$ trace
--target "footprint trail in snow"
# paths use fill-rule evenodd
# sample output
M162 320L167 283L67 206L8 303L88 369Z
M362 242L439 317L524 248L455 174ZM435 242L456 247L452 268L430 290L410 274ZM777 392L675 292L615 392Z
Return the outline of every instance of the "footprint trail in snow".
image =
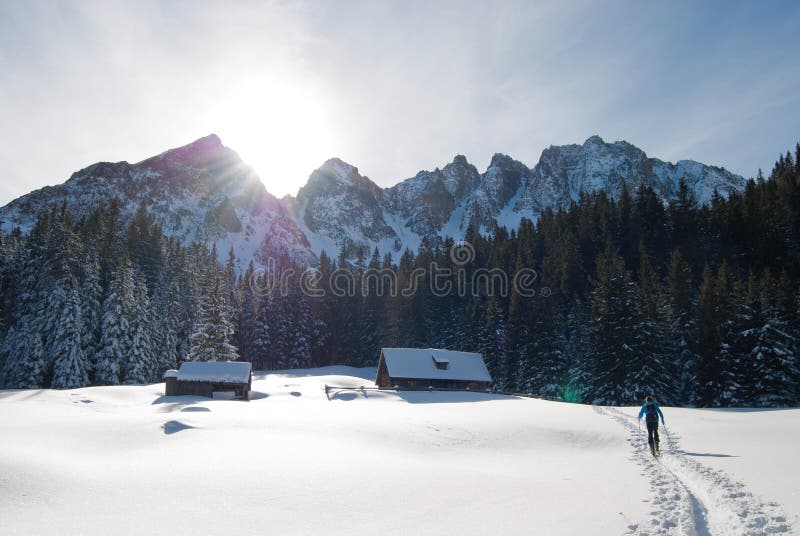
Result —
M653 507L648 520L629 525L627 535L682 535L693 536L790 534L792 529L779 504L772 502L764 502L747 490L744 484L734 481L724 472L707 467L683 454L679 446L677 436L661 433L662 455L656 459L651 456L645 433L639 429L634 418L614 408L595 407L595 411L613 419L629 431L634 460L641 465L653 491L650 501Z

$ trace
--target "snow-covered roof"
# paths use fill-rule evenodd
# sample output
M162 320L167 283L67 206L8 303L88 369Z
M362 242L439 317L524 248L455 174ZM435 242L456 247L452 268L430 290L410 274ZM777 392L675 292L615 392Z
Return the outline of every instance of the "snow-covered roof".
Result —
M239 383L246 383L250 380L251 368L251 362L225 361L208 361L204 362L198 361L190 361L182 364L178 372L177 379L180 381L205 381Z
M166 370L163 376L163 378L177 378L178 374L178 371L174 369L168 369L170 370Z
M434 349L392 348L382 348L382 353L390 376L394 378L427 379L491 382L491 377L481 354L475 353ZM446 368L438 368L437 363L446 364Z

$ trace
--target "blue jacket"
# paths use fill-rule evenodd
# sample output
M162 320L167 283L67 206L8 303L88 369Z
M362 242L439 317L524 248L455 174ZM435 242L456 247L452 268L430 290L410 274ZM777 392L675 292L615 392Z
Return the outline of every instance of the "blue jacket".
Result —
M649 404L654 404L657 411L660 416L662 424L664 424L664 416L657 403L655 401L653 402L645 402L642 407L638 415L638 419L641 420L641 418L645 415L647 406Z

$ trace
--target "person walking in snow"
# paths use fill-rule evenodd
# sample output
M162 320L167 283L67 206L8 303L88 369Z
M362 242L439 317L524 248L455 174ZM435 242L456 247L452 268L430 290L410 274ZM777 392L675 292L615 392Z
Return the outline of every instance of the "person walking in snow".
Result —
M652 396L648 395L638 415L638 420L641 421L642 416L646 416L646 423L648 434L648 442L652 452L655 456L659 451L659 435L658 431L659 423L659 415L662 424L664 424L664 416L660 408Z

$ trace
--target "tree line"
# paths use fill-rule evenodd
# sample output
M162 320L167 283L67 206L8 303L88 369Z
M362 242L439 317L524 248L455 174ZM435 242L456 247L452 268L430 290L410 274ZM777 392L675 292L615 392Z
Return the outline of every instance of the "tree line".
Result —
M126 220L116 199L79 222L62 206L40 215L30 233L0 233L0 382L5 387L59 388L159 381L164 371L186 360L241 359L267 370L333 365L375 366L380 346L438 347L483 352L498 389L572 401L630 405L653 393L662 403L702 406L795 406L800 398L800 148L781 156L768 178L759 173L740 194L714 195L709 205L698 205L687 185L681 182L674 199L665 204L649 186L625 184L616 198L602 192L584 193L568 207L546 210L536 222L523 220L518 229L497 228L487 235L470 228L465 235L474 255L466 265L452 255L454 240L423 241L418 251L393 255L349 247L333 258L323 251L315 271L322 296L310 296L297 277L278 292L264 292L272 279L289 270L304 271L280 254L269 272L250 266L237 272L234 251L220 264L216 249L197 244L186 246L166 236L144 206ZM415 293L381 293L376 279L356 292L334 293L331 275L345 267L358 283L367 272L391 271L399 288L407 288L415 277ZM536 293L505 292L497 278L472 278L476 270L498 270L510 275L531 267L538 274ZM467 284L466 292L434 292L444 282L432 282L431 264L446 270L454 289Z

